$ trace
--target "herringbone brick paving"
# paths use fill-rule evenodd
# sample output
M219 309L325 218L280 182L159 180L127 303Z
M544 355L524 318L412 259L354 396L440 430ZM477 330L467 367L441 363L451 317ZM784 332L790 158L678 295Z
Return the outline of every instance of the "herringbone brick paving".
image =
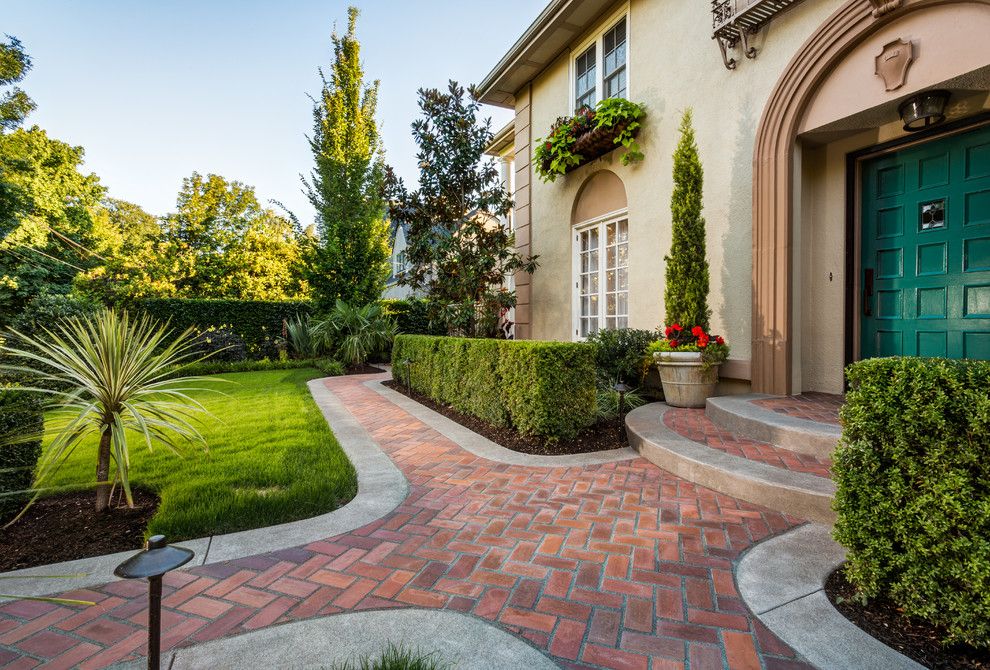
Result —
M346 377L325 382L403 471L410 484L409 498L391 514L353 532L294 548L171 573L166 579L163 647L170 649L292 621L348 611L397 607L444 608L467 613L497 624L545 651L564 668L704 669L717 668L782 670L808 667L748 612L735 588L731 563L753 543L798 524L798 520L695 486L640 459L598 466L545 468L504 465L473 456L363 385L367 377ZM95 607L81 608L18 600L0 607L0 666L7 668L99 668L144 654L145 584L117 582L71 595L99 602Z
M664 422L666 426L683 437L727 453L788 470L799 472L804 472L823 477L830 477L831 460L826 458L819 458L761 442L739 437L719 427L707 417L704 409L670 408L664 415Z
M798 418L824 423L839 425L839 411L844 403L844 395L813 392L807 392L796 396L777 397L754 400L753 403L779 413Z

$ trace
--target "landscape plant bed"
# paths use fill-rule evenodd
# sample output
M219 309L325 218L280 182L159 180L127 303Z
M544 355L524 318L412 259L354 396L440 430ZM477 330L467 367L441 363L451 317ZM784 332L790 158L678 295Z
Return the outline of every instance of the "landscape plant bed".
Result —
M0 530L0 572L131 550L137 551L142 548L146 529L160 502L158 496L146 490L135 489L133 493L135 508L119 507L115 504L110 513L96 513L94 506L94 494L92 490L70 492L40 499L28 509L24 516L8 528Z
M943 646L944 631L923 621L906 617L893 602L880 598L872 599L865 605L856 599L856 588L846 580L843 569L839 568L826 579L825 590L832 604L848 619L873 637L915 661L934 670L949 669L978 670L990 670L990 650L981 650L971 646L962 644Z
M385 373L384 369L368 363L361 363L363 364L351 365L346 368L346 375L375 374Z
M534 455L566 455L618 449L628 446L624 425L619 419L603 420L583 430L574 439L550 441L540 437L522 435L512 428L495 426L476 417L459 412L451 407L437 402L414 390L410 393L405 386L392 379L383 383L388 387L403 394L467 428L506 448L519 452Z

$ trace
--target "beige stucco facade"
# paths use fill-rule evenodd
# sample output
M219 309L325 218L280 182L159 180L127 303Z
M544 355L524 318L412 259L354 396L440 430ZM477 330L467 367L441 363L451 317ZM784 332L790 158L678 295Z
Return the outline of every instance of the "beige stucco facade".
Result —
M517 278L519 336L541 339L575 339L574 225L581 221L575 210L583 185L598 172L610 170L623 182L628 205L629 327L650 329L661 325L663 314L664 255L669 248L672 157L682 110L693 108L696 137L705 172L704 215L707 221L713 331L723 333L732 346L732 359L722 374L747 383L753 376L754 346L760 345L759 390L841 392L844 366L851 354L846 332L855 327L856 276L847 277L850 248L847 182L849 153L905 136L896 104L913 92L937 86L953 90L949 120L976 116L989 109L990 7L985 1L909 0L886 16L874 18L869 0L803 0L778 15L752 39L757 58L747 59L736 49L737 68L727 70L711 34L710 3L675 0L632 0L604 7L513 94L516 112L516 238L522 250L540 256L540 269L531 277ZM628 98L645 106L648 114L638 138L646 160L623 167L616 152L583 166L551 184L538 180L529 162L535 140L545 135L556 118L573 112L573 50L613 21L618 12L625 12L628 22ZM788 103L780 87L799 67L820 68L793 95L804 107L788 111L790 135L772 146L793 161L788 171L757 142L770 136L769 124ZM902 87L890 92L875 71L875 58L887 43L899 39L913 43L916 57ZM843 54L828 54L828 64L802 65L815 59L807 50L824 27L849 23ZM773 192L789 189L780 206L766 214L767 179L754 179L754 164L764 173L777 169ZM759 231L768 217L787 218L780 235L771 239ZM754 258L767 259L754 273Z

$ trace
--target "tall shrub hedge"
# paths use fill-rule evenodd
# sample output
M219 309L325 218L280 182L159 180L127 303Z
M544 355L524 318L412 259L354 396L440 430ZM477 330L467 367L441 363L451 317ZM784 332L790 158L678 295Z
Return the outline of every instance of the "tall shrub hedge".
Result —
M41 435L43 428L43 407L37 395L0 386L0 523L15 515L28 499L27 495L8 495L14 492L27 490L32 486L34 470L41 453Z
M413 335L399 335L393 344L392 361L395 378L405 383L407 370L404 360L411 360L411 384L413 388L440 402L499 426L512 426L521 433L555 439L572 437L596 420L595 369L594 349L590 345L578 343L457 338Z
M834 457L833 476L838 488L834 505L838 515L834 535L848 550L847 577L869 598L885 593L908 614L943 626L952 640L990 648L990 362L908 358L869 359L852 365L847 372L850 388L842 413L843 435Z
M298 315L303 316L309 314L312 308L309 302L281 302L195 299L149 299L136 302L135 307L148 313L155 318L163 322L170 320L171 326L181 331L191 326L201 330L213 327L226 326L244 341L248 357L256 359L278 356L277 343L282 334L282 322Z
M404 334L441 335L446 334L441 324L432 324L429 313L429 301L423 298L407 298L405 299L382 299L380 303L385 314L394 318L398 328L398 332Z

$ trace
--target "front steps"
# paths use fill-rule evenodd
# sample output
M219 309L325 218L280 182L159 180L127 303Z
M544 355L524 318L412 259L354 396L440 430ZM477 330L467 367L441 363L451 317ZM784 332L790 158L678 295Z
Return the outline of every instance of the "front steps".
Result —
M650 461L678 476L720 492L791 515L831 525L836 516L830 505L836 489L834 483L826 476L828 459L840 435L838 426L786 415L753 401L762 401L771 397L752 394L709 399L706 411L673 409L663 403L653 403L633 410L626 417L626 427L631 446ZM685 423L693 424L694 430L685 429Z

